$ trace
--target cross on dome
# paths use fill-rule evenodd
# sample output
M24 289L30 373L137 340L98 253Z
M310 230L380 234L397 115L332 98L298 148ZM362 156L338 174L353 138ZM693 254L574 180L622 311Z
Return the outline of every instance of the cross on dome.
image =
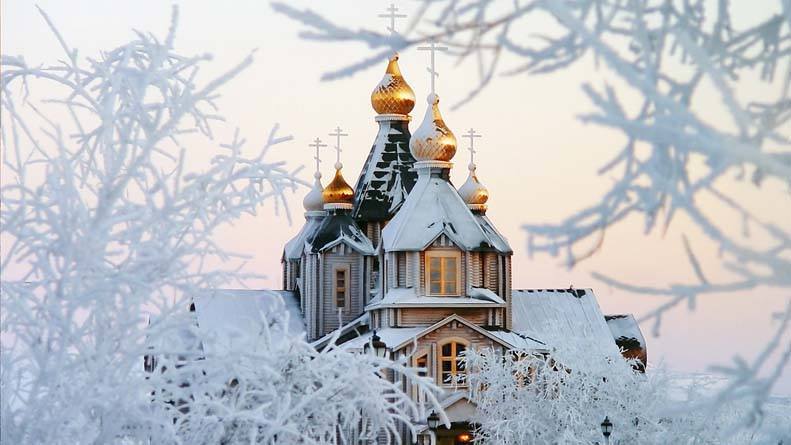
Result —
M429 41L430 46L422 46L417 48L418 50L425 51L430 51L430 66L427 70L431 76L431 94L434 95L435 93L435 78L438 77L438 73L435 68L435 54L438 50L443 52L448 50L449 47L437 46L436 42L433 37Z
M397 34L397 31L395 29L395 18L405 18L408 16L405 14L399 14L395 13L399 10L392 2L388 8L387 7L388 14L379 14L378 17L383 18L390 18L390 26L387 28L390 32L392 36Z
M341 147L341 137L349 135L343 131L339 126L333 132L328 135L336 137L336 146L334 147L336 151L336 163L335 168L338 169L342 168L342 165L340 161L340 155L342 150Z
M309 147L314 147L316 151L314 158L316 161L316 173L320 175L320 156L319 152L320 148L327 147L327 144L323 144L321 140L317 137L311 144L308 144Z
M472 128L471 128L462 136L470 139L470 144L468 150L470 153L470 165L469 167L471 170L475 168L474 160L474 156L476 152L474 148L474 142L475 138L480 138L483 136L478 133Z

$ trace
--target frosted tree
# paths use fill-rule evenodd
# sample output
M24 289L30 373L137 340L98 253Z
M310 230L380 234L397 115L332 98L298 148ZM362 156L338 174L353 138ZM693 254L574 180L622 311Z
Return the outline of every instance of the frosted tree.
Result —
M326 80L348 76L379 62L394 50L402 50L433 39L454 50L459 62L471 59L477 61L479 83L457 106L473 100L498 75L551 74L588 58L612 74L610 86L581 85L593 105L591 111L579 116L582 121L607 127L624 134L627 142L615 157L603 163L599 173L614 176L613 185L595 203L554 224L525 224L529 251L564 256L564 263L571 268L603 249L605 231L629 217L644 218L646 233L666 229L680 217L688 220L720 251L719 264L701 264L686 236L681 239L697 281L650 287L625 282L601 272L594 276L614 287L665 299L641 321L651 320L658 334L663 314L675 308L694 307L697 298L714 293L742 292L764 286L780 289L791 289L791 233L787 224L778 225L751 210L750 197L788 187L791 176L791 141L788 136L791 117L791 1L769 2L766 14L746 26L733 19L731 1L661 0L623 1L601 0L559 1L524 0L515 2L441 0L421 2L406 33L397 36L345 27L309 10L298 10L283 3L275 3L275 10L303 24L307 29L300 34L304 39L327 42L364 42L372 51L371 56L324 74ZM713 403L742 398L754 407L744 418L744 425L759 425L765 400L791 358L791 298L785 311L772 319L777 331L751 364L738 357L732 365L716 367L734 382ZM728 117L716 121L704 112L700 96L715 93ZM758 96L741 86L746 82L765 82L772 97ZM706 267L728 270L730 276L721 282L707 277ZM552 30L538 35L529 24L537 19L552 23ZM712 208L732 213L726 220L712 216ZM735 181L745 194L731 194L727 186ZM790 196L781 191L776 199L788 200ZM636 106L624 96L640 98Z
M402 371L401 364L336 351L316 352L301 338L286 336L275 328L264 332L256 350L205 351L187 300L201 291L245 278L238 269L243 258L212 241L212 233L245 213L252 214L267 200L282 208L284 192L301 183L281 162L270 160L272 148L288 140L274 127L259 149L248 149L238 130L227 143L215 143L213 128L221 124L215 101L220 87L253 62L251 55L217 78L205 80L200 70L211 57L182 55L173 48L178 14L174 8L172 24L164 39L139 31L129 43L84 60L66 42L43 11L42 16L64 51L63 59L54 65L29 66L21 56L2 56L2 270L0 435L3 443L216 443L218 437L229 443L271 443L274 436L284 443L324 443L330 431L359 422L363 435L409 423L416 408L398 388L378 377L377 370ZM350 380L367 398L380 391L388 396L364 401L350 392ZM211 161L201 164L195 150L212 150ZM294 419L315 419L314 428L302 428ZM430 393L433 386L420 379L417 384ZM144 373L144 356L151 371ZM261 323L277 325L277 318Z
M582 444L600 443L602 439L600 424L605 415L613 422L612 444L694 443L705 444L734 443L769 443L791 419L787 414L772 414L768 420L768 427L757 433L753 431L733 431L729 429L732 419L743 415L746 409L732 402L722 405L715 411L692 411L679 409L679 402L669 398L672 391L683 391L661 368L646 374L634 371L631 362L597 353L596 345L583 343L558 347L547 355L535 355L527 351L510 351L506 357L491 350L469 351L466 358L471 396L478 408L475 419L478 424L476 435L483 443L502 444ZM688 395L687 404L702 400L696 383ZM553 344L565 344L561 338Z

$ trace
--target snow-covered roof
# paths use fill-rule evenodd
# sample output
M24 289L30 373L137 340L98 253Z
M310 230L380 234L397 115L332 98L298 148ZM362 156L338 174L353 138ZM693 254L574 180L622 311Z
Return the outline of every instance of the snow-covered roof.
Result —
M619 353L592 289L578 289L572 290L560 289L512 290L512 327L514 331L537 337L552 344L558 341L567 341L584 340L601 348L602 352L608 354Z
M384 307L438 306L465 307L500 305L506 304L504 300L488 289L482 288L472 288L469 296L459 297L433 296L418 296L414 287L407 287L405 288L398 288L388 289L383 298L379 297L374 298L365 309L368 310Z
M478 219L469 209L450 182L441 177L436 177L425 172L419 176L417 182L399 211L382 231L383 248L387 251L418 251L424 249L444 232L455 244L466 250L496 250L506 253L511 251L504 239L494 231L484 229Z
M287 321L287 332L296 335L304 335L306 331L304 321L299 309L299 303L294 293L287 291L253 290L233 290L220 289L205 292L193 298L199 333L206 348L222 347L232 343L254 341L261 334L263 324L271 320Z
M417 326L419 327L397 328L385 328L377 330L376 333L384 343L390 347L401 344L413 339L424 330L428 326ZM369 343L374 333L370 331L362 335L346 342L340 346L344 349L357 352L362 351L365 344Z
M371 242L360 229L348 213L344 211L339 211L336 213L331 213L322 220L318 228L307 239L304 248L312 253L316 253L333 247L341 243L346 243L352 248L365 255L375 255L375 250Z
M365 312L354 320L341 326L340 333L336 332L339 330L332 331L311 343L315 348L320 349L324 347L332 340L334 336L338 336L337 343L343 343L346 338L350 336L354 336L365 332L370 321L369 313Z
M638 324L632 314L621 314L619 315L609 315L605 316L606 323L610 331L618 346L628 349L629 341L634 341L638 343L640 348L646 349L646 343Z
M355 187L355 199L352 215L356 220L367 221L381 221L390 219L403 203L406 196L415 184L417 177L412 167L415 161L409 150L409 138L408 119L400 120L379 120L379 130L368 157Z
M324 216L309 216L297 235L286 243L284 247L284 255L285 259L293 260L300 259L305 247L305 242L314 232L319 226Z
M490 333L506 343L510 344L519 349L532 350L543 350L548 348L547 344L540 340L524 333L505 330L489 330Z
M503 252L511 252L512 250L508 242L505 238L494 226L488 217L484 214L474 214L474 216L483 230L491 241L496 250Z

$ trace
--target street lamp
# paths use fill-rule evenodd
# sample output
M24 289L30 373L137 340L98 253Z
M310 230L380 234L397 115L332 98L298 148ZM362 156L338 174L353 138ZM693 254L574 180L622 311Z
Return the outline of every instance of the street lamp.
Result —
M440 422L440 418L436 412L432 411L430 415L429 415L427 419L427 424L430 430L436 430L438 427Z
M387 351L387 346L376 333L376 330L374 330L373 335L370 342L365 344L364 348L366 353L370 353L372 348L375 355L380 358L385 358Z
M610 441L610 437L613 427L613 425L609 419L607 415L604 420L601 424L601 430L603 435L605 439L605 445L609 445Z

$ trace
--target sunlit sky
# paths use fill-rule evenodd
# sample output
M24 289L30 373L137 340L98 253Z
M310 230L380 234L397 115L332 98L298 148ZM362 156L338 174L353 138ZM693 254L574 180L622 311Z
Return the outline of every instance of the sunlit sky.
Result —
M595 201L617 178L597 175L597 170L620 149L625 139L615 131L579 122L578 115L593 108L579 86L583 83L620 85L613 75L587 59L566 70L546 76L500 77L474 101L455 111L449 106L466 95L478 80L476 66L470 62L457 66L451 57L440 55L438 89L445 121L458 137L471 126L485 136L476 142L479 177L490 190L489 216L514 247L514 288L593 287L604 312L644 314L665 300L632 294L603 285L590 276L594 270L634 284L649 285L695 281L694 273L685 257L681 237L687 234L711 280L726 277L718 263L717 248L683 218L677 218L666 232L657 230L646 235L642 218L632 218L608 231L602 252L569 271L558 258L540 254L528 258L524 223L556 222ZM343 163L347 181L355 182L377 130L369 97L384 72L385 61L352 77L330 82L320 82L321 74L370 56L370 49L361 44L325 44L298 39L299 25L274 13L267 2L249 0L229 2L207 1L181 2L176 47L182 54L210 53L215 57L203 74L208 81L255 50L255 63L224 88L218 104L228 123L239 128L253 149L263 144L272 125L279 122L283 134L291 134L295 139L273 151L271 160L282 160L292 166L306 165L300 176L308 182L313 168L308 143L317 136L329 141L329 134L338 124L351 135L344 139ZM773 330L770 314L783 309L788 290L760 289L735 295L714 295L701 298L694 308L680 307L665 315L659 337L651 336L651 322L644 323L650 362L683 372L704 372L709 364L726 364L737 354L751 360L761 351ZM86 57L133 39L132 29L150 31L164 38L171 15L170 3L153 0L129 2L40 0L35 2L49 14L68 43ZM306 188L286 196L293 224L268 201L256 217L246 217L217 236L226 248L250 255L249 270L266 276L248 283L249 287L280 287L280 256L283 244L298 231L302 221L301 201ZM2 49L5 54L22 54L28 63L54 62L64 54L31 1L6 1L2 3ZM390 1L358 1L288 2L299 7L312 7L341 25L385 31L385 20L378 18ZM791 219L791 201L780 184L768 184L757 193L740 184L724 184L725 190L749 201L751 207L784 228ZM401 70L419 99L413 114L413 131L424 112L429 80L426 54L410 49L401 53ZM715 122L725 122L718 98L704 93L695 108ZM468 157L462 137L451 179L458 185L465 180ZM761 1L740 13L744 21L760 17L773 2ZM214 145L189 147L197 166L213 154ZM738 87L759 95L774 89L749 78ZM739 227L740 219L714 207L710 210L728 226ZM332 173L332 152L324 152L324 184ZM787 370L777 392L791 395L791 375ZM395 4L408 14L417 4L404 1ZM217 142L224 142L232 128L219 128Z

